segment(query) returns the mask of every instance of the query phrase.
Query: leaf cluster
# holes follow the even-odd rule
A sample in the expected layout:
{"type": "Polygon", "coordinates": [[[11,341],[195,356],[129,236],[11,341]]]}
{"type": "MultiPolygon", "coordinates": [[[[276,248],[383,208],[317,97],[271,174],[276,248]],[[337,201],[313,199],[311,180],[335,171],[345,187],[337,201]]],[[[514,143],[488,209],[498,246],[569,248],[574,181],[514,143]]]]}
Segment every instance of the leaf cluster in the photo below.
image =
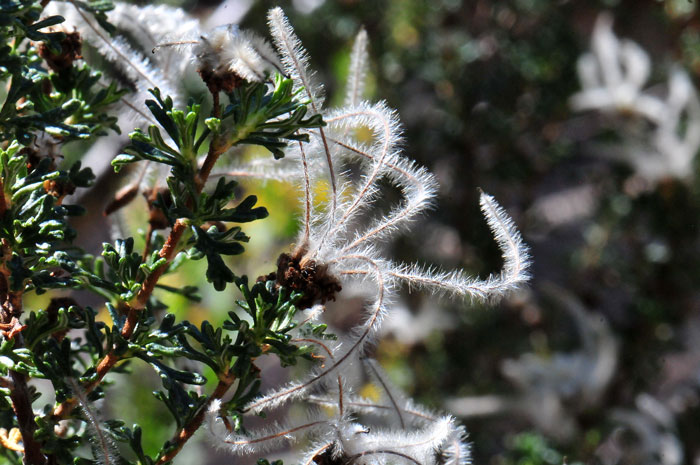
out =
{"type": "Polygon", "coordinates": [[[293,90],[292,81],[277,74],[273,87],[265,83],[245,83],[229,95],[231,102],[225,109],[221,118],[201,116],[201,105],[191,103],[185,111],[174,109],[172,99],[161,95],[159,89],[151,90],[155,100],[149,100],[145,103],[160,126],[150,125],[146,133],[138,129],[130,135],[132,144],[111,163],[117,171],[127,164],[143,161],[169,166],[171,175],[167,178],[168,194],[159,196],[153,206],[161,209],[171,226],[178,220],[186,221],[191,230],[189,258],[196,259],[206,257],[208,265],[206,277],[219,291],[236,277],[224,262],[222,257],[243,253],[242,242],[247,242],[248,238],[239,227],[221,228],[221,222],[243,223],[265,218],[268,213],[264,207],[255,207],[257,199],[254,195],[248,196],[235,207],[228,207],[234,198],[236,182],[220,179],[212,192],[200,191],[198,172],[199,159],[213,152],[223,153],[237,145],[260,145],[270,150],[276,158],[281,157],[288,141],[308,140],[308,136],[298,130],[318,127],[324,125],[319,114],[305,119],[306,107],[293,90]]]}
{"type": "MultiPolygon", "coordinates": [[[[60,16],[50,16],[38,21],[42,10],[36,2],[25,0],[9,0],[0,3],[0,44],[0,81],[9,81],[6,98],[0,110],[0,136],[2,140],[15,139],[24,145],[29,145],[35,138],[37,131],[42,131],[61,141],[87,139],[94,134],[105,134],[108,128],[117,131],[116,118],[103,111],[110,105],[117,101],[125,91],[117,89],[116,84],[105,84],[100,73],[83,64],[79,66],[70,62],[63,69],[53,70],[44,64],[43,57],[48,62],[65,52],[68,45],[66,32],[46,30],[60,25],[65,19],[60,16]]],[[[112,7],[112,3],[101,1],[79,3],[89,11],[106,11],[112,7]]]]}
{"type": "MultiPolygon", "coordinates": [[[[157,124],[130,134],[132,144],[111,162],[116,171],[128,164],[142,162],[167,167],[169,174],[151,207],[161,212],[172,232],[168,238],[154,231],[145,251],[136,250],[136,240],[128,236],[103,245],[102,254],[93,257],[71,243],[77,234],[68,221],[85,210],[69,203],[75,190],[89,187],[95,178],[91,170],[77,163],[62,163],[63,145],[74,140],[93,140],[110,129],[120,132],[112,107],[126,93],[79,59],[79,37],[60,29],[63,17],[42,15],[41,3],[31,0],[0,0],[0,80],[7,89],[0,116],[0,428],[20,430],[25,448],[33,447],[51,463],[110,463],[151,465],[165,462],[180,446],[177,433],[153,455],[144,451],[142,427],[116,419],[103,419],[99,411],[111,381],[106,372],[130,377],[136,366],[146,366],[159,376],[161,387],[152,395],[170,414],[178,432],[198,422],[207,406],[230,388],[224,410],[232,416],[235,429],[242,430],[242,407],[260,393],[260,373],[255,360],[273,353],[285,367],[302,359],[313,360],[313,348],[295,340],[295,333],[327,338],[325,325],[296,324],[298,292],[290,292],[273,281],[250,283],[230,270],[225,257],[243,253],[248,238],[240,225],[265,218],[269,214],[253,194],[240,198],[236,182],[222,178],[209,184],[202,165],[239,146],[262,146],[281,159],[288,143],[309,140],[304,131],[325,125],[320,115],[307,116],[307,107],[291,80],[277,73],[269,82],[244,82],[228,94],[228,103],[210,117],[203,114],[201,105],[192,103],[184,109],[175,108],[172,98],[155,89],[145,104],[157,124]],[[207,278],[219,292],[232,282],[242,295],[223,324],[180,322],[158,297],[161,292],[177,293],[198,301],[198,288],[188,285],[178,288],[158,282],[163,275],[176,272],[183,261],[207,259],[207,278]],[[73,297],[53,297],[44,308],[23,309],[24,296],[60,288],[87,291],[97,296],[100,307],[81,306],[73,297]],[[46,379],[54,389],[55,401],[36,408],[41,399],[36,390],[25,382],[31,379],[46,379]],[[25,410],[34,415],[24,424],[18,417],[17,390],[26,390],[25,410]],[[98,437],[115,446],[96,447],[98,437]],[[175,240],[172,235],[177,226],[184,230],[175,240]],[[212,384],[224,390],[207,393],[212,384]]],[[[108,1],[75,1],[70,3],[96,19],[107,31],[113,30],[105,14],[113,5],[108,1]]],[[[3,447],[0,456],[10,463],[21,463],[22,455],[3,447]]]]}

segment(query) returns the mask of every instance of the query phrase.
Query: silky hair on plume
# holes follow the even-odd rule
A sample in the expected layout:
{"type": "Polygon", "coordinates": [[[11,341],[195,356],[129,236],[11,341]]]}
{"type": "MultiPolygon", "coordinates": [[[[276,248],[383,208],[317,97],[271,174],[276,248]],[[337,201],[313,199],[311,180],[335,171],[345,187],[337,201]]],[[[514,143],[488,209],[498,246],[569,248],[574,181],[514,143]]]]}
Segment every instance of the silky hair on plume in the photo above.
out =
{"type": "Polygon", "coordinates": [[[462,270],[444,271],[415,264],[397,263],[381,255],[384,242],[409,229],[419,217],[434,205],[438,187],[433,175],[405,156],[401,147],[401,128],[398,115],[383,102],[373,103],[363,100],[368,60],[366,31],[359,32],[352,50],[344,106],[334,109],[325,109],[323,88],[315,83],[307,54],[280,7],[274,9],[267,15],[272,37],[285,71],[309,100],[309,111],[323,115],[325,126],[308,131],[309,142],[291,146],[282,160],[257,159],[247,163],[236,163],[216,175],[296,183],[301,188],[303,212],[295,247],[280,256],[277,271],[266,278],[276,280],[276,285],[314,296],[301,304],[323,323],[326,303],[343,297],[342,289],[360,283],[365,304],[363,321],[333,342],[294,332],[294,342],[315,345],[324,362],[306,375],[253,400],[240,410],[244,416],[284,410],[290,402],[304,403],[307,410],[317,404],[323,407],[319,416],[257,430],[229,431],[222,436],[219,423],[227,424],[225,408],[213,403],[207,417],[222,444],[238,454],[260,453],[285,442],[296,442],[301,435],[315,440],[300,463],[374,464],[379,463],[464,465],[470,461],[465,431],[453,418],[416,406],[391,383],[379,365],[367,357],[371,345],[377,338],[383,321],[390,318],[401,286],[472,301],[496,301],[522,286],[528,280],[529,258],[526,246],[509,216],[493,197],[481,191],[481,209],[503,254],[503,270],[484,279],[469,276],[462,270]],[[353,393],[359,387],[347,368],[359,363],[384,395],[379,402],[359,398],[353,393]],[[402,199],[384,215],[371,214],[385,185],[396,187],[402,199]],[[314,186],[326,182],[330,189],[324,201],[314,197],[314,186]],[[357,419],[368,414],[380,423],[366,425],[357,419]],[[371,136],[359,140],[358,132],[371,136]]]}
{"type": "MultiPolygon", "coordinates": [[[[530,255],[511,218],[490,194],[480,192],[481,210],[503,256],[503,269],[482,279],[460,270],[443,270],[417,264],[396,262],[383,254],[386,243],[412,227],[435,204],[439,187],[433,174],[407,157],[402,148],[402,131],[398,114],[384,102],[369,102],[364,99],[368,62],[368,35],[360,30],[351,52],[347,86],[342,107],[330,109],[325,104],[324,90],[315,80],[306,52],[280,7],[267,14],[274,50],[263,38],[233,26],[223,26],[204,33],[196,24],[174,38],[153,32],[139,36],[151,46],[145,55],[124,41],[112,41],[93,23],[85,25],[101,52],[118,62],[117,56],[132,57],[116,66],[131,67],[130,75],[140,99],[143,86],[161,88],[162,94],[176,96],[182,72],[167,75],[157,66],[161,61],[175,66],[174,53],[188,54],[213,97],[213,117],[223,120],[218,98],[222,90],[233,100],[233,89],[256,82],[261,92],[271,88],[270,76],[276,73],[274,85],[290,78],[286,88],[305,105],[297,114],[314,117],[323,123],[295,128],[282,159],[229,157],[229,165],[210,177],[243,178],[289,182],[298,187],[303,210],[296,242],[278,257],[277,270],[260,278],[272,295],[280,289],[300,294],[288,341],[296,349],[313,348],[313,358],[322,361],[288,383],[256,397],[257,389],[237,405],[213,395],[198,413],[207,420],[213,443],[237,455],[265,454],[294,442],[309,444],[300,463],[357,464],[465,465],[470,462],[465,430],[453,417],[417,406],[389,381],[387,374],[370,358],[372,345],[381,335],[382,322],[391,318],[402,287],[469,302],[495,302],[520,288],[529,278],[530,255]],[[324,326],[327,312],[360,308],[362,312],[355,327],[332,338],[308,330],[308,321],[324,326]],[[252,415],[269,414],[284,419],[290,403],[301,403],[307,418],[270,422],[261,429],[247,427],[252,415]],[[355,394],[361,386],[362,370],[383,395],[377,400],[365,399],[355,394]],[[358,289],[362,303],[353,307],[343,300],[350,288],[358,289]],[[386,208],[381,195],[388,187],[398,193],[398,200],[386,208]],[[326,195],[315,195],[323,185],[328,186],[326,195]]],[[[150,160],[122,196],[132,198],[145,182],[155,201],[163,173],[149,168],[150,160]]],[[[191,163],[205,166],[210,154],[195,159],[191,163]]],[[[84,16],[72,1],[64,7],[84,16]]],[[[97,417],[92,414],[91,426],[100,433],[97,417]]],[[[121,15],[138,13],[123,5],[121,15]]],[[[264,125],[274,125],[278,119],[270,119],[264,125]]],[[[215,155],[224,155],[231,145],[215,155]]],[[[148,19],[152,27],[159,20],[148,19]]]]}
{"type": "Polygon", "coordinates": [[[173,47],[184,54],[190,51],[198,71],[211,90],[212,85],[220,85],[212,91],[223,90],[229,92],[234,88],[239,80],[245,80],[251,82],[263,82],[267,76],[276,71],[280,71],[280,64],[277,56],[267,41],[251,31],[242,30],[232,23],[216,27],[208,33],[190,33],[190,37],[179,37],[178,40],[166,41],[155,46],[152,51],[155,54],[166,48],[173,47]]]}

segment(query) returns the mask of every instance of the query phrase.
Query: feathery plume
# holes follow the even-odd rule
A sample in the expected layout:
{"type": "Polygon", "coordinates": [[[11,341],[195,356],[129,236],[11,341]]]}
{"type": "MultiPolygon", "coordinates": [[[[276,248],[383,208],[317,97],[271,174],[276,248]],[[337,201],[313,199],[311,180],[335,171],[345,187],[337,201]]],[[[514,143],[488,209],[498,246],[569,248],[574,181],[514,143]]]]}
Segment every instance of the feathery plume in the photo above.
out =
{"type": "Polygon", "coordinates": [[[439,460],[456,465],[466,464],[469,460],[464,431],[451,417],[435,414],[415,405],[387,380],[386,375],[376,362],[364,359],[366,349],[378,335],[383,321],[390,317],[399,284],[423,288],[449,295],[484,300],[495,300],[520,287],[528,278],[529,260],[527,250],[511,219],[491,196],[481,193],[481,208],[505,259],[502,271],[482,281],[468,276],[462,271],[437,272],[414,265],[394,264],[379,253],[382,242],[411,225],[416,218],[432,207],[437,191],[436,179],[424,168],[407,158],[401,151],[401,129],[397,114],[383,102],[374,104],[361,101],[367,58],[367,34],[361,30],[353,48],[346,106],[335,110],[326,110],[308,69],[308,57],[280,8],[274,8],[268,15],[271,32],[285,70],[307,93],[310,110],[323,115],[326,126],[318,131],[309,131],[310,142],[290,148],[284,160],[275,166],[265,159],[231,166],[229,172],[255,178],[292,181],[301,185],[304,214],[295,249],[279,258],[276,284],[312,296],[302,306],[321,308],[348,284],[363,283],[364,313],[361,323],[334,342],[313,340],[301,335],[292,342],[317,345],[325,363],[303,377],[253,400],[241,410],[246,415],[277,410],[289,402],[305,402],[335,409],[335,419],[323,421],[319,417],[294,427],[281,426],[244,436],[234,435],[223,441],[243,450],[290,439],[312,431],[317,438],[302,463],[318,462],[323,455],[348,463],[362,464],[391,462],[430,465],[439,460]],[[361,360],[384,395],[381,404],[353,396],[351,383],[343,381],[347,369],[361,360]],[[366,219],[386,184],[398,189],[402,198],[388,213],[370,221],[366,219]],[[349,417],[359,412],[394,420],[391,428],[368,428],[349,417]],[[326,205],[317,205],[312,197],[313,186],[322,181],[326,170],[330,171],[331,189],[326,205]],[[294,276],[305,276],[306,282],[293,281],[294,276]],[[370,136],[360,140],[359,133],[370,136]]]}
{"type": "Polygon", "coordinates": [[[692,162],[700,147],[700,100],[688,75],[678,68],[673,69],[668,80],[668,95],[665,101],[643,89],[650,73],[650,60],[645,51],[633,41],[617,39],[612,28],[613,20],[609,14],[601,14],[596,21],[591,40],[591,52],[585,54],[578,60],[578,72],[582,90],[571,97],[571,105],[576,111],[596,110],[608,113],[615,112],[624,116],[632,116],[646,120],[655,127],[651,137],[637,133],[626,134],[630,141],[623,147],[614,149],[610,156],[630,163],[642,177],[654,182],[668,176],[686,179],[692,172],[692,162]],[[631,144],[637,145],[630,149],[631,144]]]}
{"type": "Polygon", "coordinates": [[[103,465],[117,465],[119,456],[116,444],[102,425],[102,423],[92,408],[83,390],[73,378],[66,378],[66,382],[70,387],[73,394],[77,399],[85,418],[91,437],[91,443],[94,457],[98,464],[103,465]]]}
{"type": "Polygon", "coordinates": [[[309,57],[281,8],[277,7],[270,10],[268,14],[268,23],[273,41],[282,58],[281,59],[284,69],[294,82],[297,88],[302,88],[309,99],[309,104],[314,113],[320,113],[323,105],[323,97],[322,88],[313,82],[313,73],[309,72],[309,57]]]}
{"type": "MultiPolygon", "coordinates": [[[[320,383],[324,387],[342,365],[358,360],[365,346],[374,339],[383,320],[390,312],[390,304],[395,294],[394,283],[405,283],[459,296],[467,296],[483,300],[498,298],[519,287],[527,278],[528,260],[527,250],[511,220],[491,196],[481,193],[482,209],[496,240],[503,251],[504,265],[502,272],[481,281],[465,276],[463,272],[437,273],[414,266],[396,265],[382,258],[377,249],[380,240],[394,233],[431,206],[438,187],[432,175],[403,156],[399,150],[400,130],[397,115],[382,103],[373,105],[361,102],[354,106],[330,112],[325,116],[328,139],[321,133],[311,133],[312,141],[308,147],[300,146],[299,151],[305,187],[317,177],[306,161],[319,151],[333,158],[336,163],[327,162],[332,173],[335,167],[349,163],[359,163],[361,170],[360,182],[345,181],[342,197],[333,191],[331,202],[338,206],[318,213],[316,222],[306,213],[297,248],[288,261],[302,273],[313,274],[320,264],[342,281],[359,279],[371,283],[373,290],[369,296],[365,321],[356,327],[344,344],[337,346],[330,362],[301,381],[288,385],[250,403],[245,410],[255,412],[277,407],[291,400],[303,398],[312,386],[320,383]],[[351,234],[350,227],[373,202],[384,179],[401,189],[404,200],[386,216],[377,220],[367,228],[351,234]],[[372,142],[363,145],[354,138],[357,128],[367,128],[373,136],[372,142]],[[335,149],[325,151],[329,141],[335,149]]],[[[303,81],[308,81],[306,55],[280,9],[273,9],[269,15],[272,32],[288,71],[303,81]]],[[[304,187],[304,200],[306,211],[310,211],[310,188],[304,187]]],[[[286,270],[278,270],[278,276],[287,276],[286,270]]],[[[357,52],[362,48],[362,35],[357,52]]],[[[288,288],[290,283],[278,282],[288,288]]],[[[341,179],[345,173],[337,173],[341,179]]]]}
{"type": "MultiPolygon", "coordinates": [[[[323,105],[323,97],[322,88],[313,84],[313,74],[308,71],[308,56],[300,41],[288,21],[281,8],[277,7],[270,10],[268,14],[268,22],[273,40],[282,57],[282,63],[286,72],[294,80],[296,89],[303,89],[309,100],[309,105],[313,113],[320,113],[323,105]]],[[[336,207],[337,187],[336,176],[330,151],[323,128],[319,128],[318,133],[322,140],[327,163],[328,163],[332,193],[331,216],[334,216],[336,207]]]]}
{"type": "Polygon", "coordinates": [[[360,103],[365,91],[365,84],[369,59],[367,50],[368,40],[367,32],[363,29],[357,34],[350,57],[350,65],[349,67],[345,103],[346,107],[354,106],[360,103]]]}

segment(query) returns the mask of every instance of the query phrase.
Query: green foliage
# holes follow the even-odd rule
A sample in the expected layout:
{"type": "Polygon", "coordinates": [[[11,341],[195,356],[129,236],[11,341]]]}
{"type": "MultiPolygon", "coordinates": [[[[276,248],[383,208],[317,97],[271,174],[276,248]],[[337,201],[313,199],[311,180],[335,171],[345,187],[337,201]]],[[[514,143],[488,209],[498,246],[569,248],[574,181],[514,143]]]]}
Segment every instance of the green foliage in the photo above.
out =
{"type": "MultiPolygon", "coordinates": [[[[42,29],[59,24],[64,20],[59,16],[51,16],[38,21],[42,9],[35,1],[4,1],[0,6],[0,39],[0,53],[0,79],[10,81],[6,98],[0,110],[0,139],[7,140],[15,139],[23,145],[28,145],[34,138],[38,130],[64,141],[89,138],[91,134],[103,134],[105,129],[110,128],[117,131],[116,118],[107,114],[105,108],[119,99],[125,91],[118,91],[114,83],[105,87],[100,84],[101,73],[94,71],[87,66],[71,66],[59,72],[51,72],[42,67],[40,53],[45,56],[60,55],[65,45],[66,34],[62,32],[43,32],[42,29]],[[26,39],[44,44],[25,50],[20,45],[26,39]]],[[[101,1],[103,9],[112,5],[101,1]]]]}
{"type": "MultiPolygon", "coordinates": [[[[200,167],[202,157],[213,162],[233,146],[252,145],[265,147],[278,159],[289,142],[309,139],[298,130],[323,126],[320,114],[306,118],[307,109],[292,81],[276,73],[272,81],[256,83],[243,82],[229,94],[227,107],[206,116],[198,103],[175,109],[172,98],[153,88],[153,99],[144,103],[159,124],[131,133],[131,145],[112,161],[115,170],[140,161],[169,168],[166,189],[160,191],[150,207],[164,216],[172,232],[166,237],[154,232],[145,251],[138,250],[132,236],[105,243],[100,257],[89,255],[71,243],[77,236],[68,218],[85,213],[83,208],[66,202],[76,190],[91,186],[94,175],[79,163],[61,163],[63,145],[74,140],[93,140],[110,129],[119,133],[115,105],[126,92],[79,59],[79,38],[48,27],[62,24],[62,16],[43,16],[40,2],[29,0],[1,0],[0,5],[0,81],[7,90],[0,112],[0,395],[0,428],[20,432],[27,462],[69,464],[111,463],[148,465],[165,462],[182,447],[176,434],[153,454],[144,450],[143,430],[137,423],[128,428],[122,419],[102,419],[97,401],[104,398],[112,382],[105,374],[130,376],[134,367],[146,365],[158,376],[161,386],[152,395],[171,416],[175,431],[200,427],[207,406],[235,386],[224,407],[234,418],[235,428],[242,428],[239,414],[246,403],[259,394],[260,381],[256,358],[274,353],[283,365],[293,365],[300,359],[312,360],[312,348],[293,341],[294,330],[327,339],[324,325],[297,327],[293,320],[301,294],[289,292],[272,281],[253,283],[231,271],[225,257],[243,253],[248,238],[239,225],[265,218],[269,214],[253,194],[238,200],[236,182],[221,178],[215,183],[206,183],[209,172],[200,167]],[[157,296],[162,292],[177,293],[197,302],[199,289],[190,285],[178,287],[158,282],[163,275],[174,274],[184,261],[207,258],[207,278],[219,292],[234,281],[242,297],[223,324],[181,322],[157,296]],[[52,295],[45,308],[23,309],[25,295],[59,289],[90,291],[101,301],[106,313],[81,304],[71,298],[52,295]],[[30,379],[45,379],[54,387],[55,403],[42,400],[26,382],[30,379]],[[29,422],[21,422],[15,412],[28,413],[29,422]],[[218,389],[205,393],[213,383],[218,389]],[[116,459],[109,454],[125,454],[116,459]]],[[[105,12],[114,7],[109,1],[70,2],[111,32],[105,12]]],[[[23,455],[3,447],[0,455],[7,463],[21,463],[23,455]]]]}
{"type": "Polygon", "coordinates": [[[72,264],[65,242],[73,239],[75,231],[67,225],[66,217],[83,213],[82,207],[61,203],[62,197],[78,188],[89,186],[93,178],[90,168],[81,169],[79,162],[71,166],[67,171],[55,169],[50,158],[44,158],[36,162],[30,162],[28,156],[30,149],[20,149],[18,142],[14,142],[5,150],[0,149],[0,166],[3,182],[3,195],[7,211],[0,221],[0,239],[5,244],[3,260],[10,272],[10,285],[12,290],[20,291],[27,287],[42,292],[45,288],[64,287],[74,282],[70,278],[53,272],[57,266],[69,272],[72,264]]]}
{"type": "MultiPolygon", "coordinates": [[[[225,122],[230,117],[234,123],[230,132],[226,134],[226,138],[234,143],[243,143],[263,146],[272,152],[275,158],[283,158],[287,140],[308,141],[308,135],[296,132],[300,129],[318,127],[324,125],[320,114],[316,114],[304,120],[307,110],[305,105],[300,105],[296,99],[299,93],[293,93],[294,84],[292,80],[276,74],[274,90],[269,91],[264,84],[253,84],[235,89],[230,96],[232,102],[226,109],[221,120],[225,122]]],[[[215,121],[210,122],[215,128],[221,123],[215,121]]]]}
{"type": "MultiPolygon", "coordinates": [[[[566,458],[559,452],[548,444],[545,438],[538,434],[532,433],[523,433],[509,439],[510,456],[507,463],[522,465],[561,465],[567,463],[566,458]]],[[[579,462],[572,462],[571,465],[579,465],[579,462]]]]}

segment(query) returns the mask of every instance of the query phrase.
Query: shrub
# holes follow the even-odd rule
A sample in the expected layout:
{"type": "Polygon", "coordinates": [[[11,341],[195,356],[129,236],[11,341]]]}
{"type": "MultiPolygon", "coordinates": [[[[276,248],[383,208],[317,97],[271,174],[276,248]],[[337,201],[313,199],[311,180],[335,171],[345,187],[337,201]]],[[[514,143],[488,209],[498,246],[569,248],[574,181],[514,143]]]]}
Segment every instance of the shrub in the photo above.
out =
{"type": "Polygon", "coordinates": [[[304,463],[468,463],[464,429],[453,418],[419,407],[393,387],[367,350],[384,319],[391,318],[392,301],[402,285],[469,300],[492,301],[519,287],[527,278],[528,256],[517,230],[493,198],[482,192],[481,207],[505,258],[503,271],[484,280],[410,264],[396,263],[381,255],[381,243],[407,228],[432,204],[437,184],[431,174],[401,153],[398,116],[384,104],[363,101],[367,35],[360,31],[353,52],[347,96],[341,109],[327,109],[301,44],[280,9],[270,10],[269,23],[276,51],[258,35],[229,26],[202,33],[196,21],[169,7],[138,7],[99,1],[56,3],[10,0],[0,3],[0,77],[8,87],[0,113],[2,189],[0,200],[0,286],[1,454],[11,463],[44,464],[73,463],[121,463],[164,464],[172,461],[198,429],[208,422],[212,441],[236,454],[262,456],[274,445],[303,437],[312,438],[304,463]],[[118,237],[96,258],[71,244],[76,235],[67,218],[84,213],[73,193],[92,184],[92,169],[60,159],[67,144],[133,128],[128,146],[110,162],[116,171],[128,167],[138,174],[111,202],[105,213],[138,206],[131,202],[141,190],[149,200],[143,251],[134,237],[118,237]],[[278,258],[277,268],[253,281],[237,273],[225,257],[242,254],[249,239],[241,225],[269,216],[253,194],[240,198],[235,179],[240,177],[279,180],[297,185],[304,211],[297,242],[278,258]],[[172,416],[175,432],[154,455],[143,450],[141,425],[127,426],[103,400],[112,383],[110,373],[133,379],[132,363],[140,360],[159,376],[163,387],[153,395],[172,416]],[[163,284],[162,277],[177,274],[183,262],[206,259],[206,278],[218,292],[234,286],[240,295],[222,325],[178,320],[161,297],[174,292],[194,301],[200,298],[194,285],[177,288],[163,284]],[[350,286],[360,291],[364,319],[347,335],[329,330],[322,317],[326,306],[351,305],[342,298],[350,286]],[[306,375],[269,393],[261,393],[260,357],[274,354],[285,367],[308,359],[306,375]],[[212,102],[184,104],[178,85],[187,67],[185,57],[190,57],[212,102]],[[249,416],[287,412],[289,402],[303,403],[309,418],[280,424],[269,421],[261,431],[250,425],[249,416]],[[352,363],[360,364],[384,391],[380,400],[358,397],[352,363]],[[387,185],[401,193],[401,201],[387,213],[372,211],[387,185]],[[272,154],[245,162],[236,153],[255,145],[272,154]],[[45,308],[24,308],[28,295],[52,293],[45,308]],[[79,301],[85,294],[55,293],[61,289],[94,293],[103,304],[95,308],[79,301]],[[54,395],[49,400],[39,395],[34,379],[48,380],[54,395]],[[81,58],[84,46],[101,57],[90,66],[81,58]],[[121,85],[95,69],[121,76],[121,85]],[[216,165],[227,165],[225,176],[212,171],[216,165]],[[317,195],[320,185],[328,185],[328,193],[317,195]]]}

